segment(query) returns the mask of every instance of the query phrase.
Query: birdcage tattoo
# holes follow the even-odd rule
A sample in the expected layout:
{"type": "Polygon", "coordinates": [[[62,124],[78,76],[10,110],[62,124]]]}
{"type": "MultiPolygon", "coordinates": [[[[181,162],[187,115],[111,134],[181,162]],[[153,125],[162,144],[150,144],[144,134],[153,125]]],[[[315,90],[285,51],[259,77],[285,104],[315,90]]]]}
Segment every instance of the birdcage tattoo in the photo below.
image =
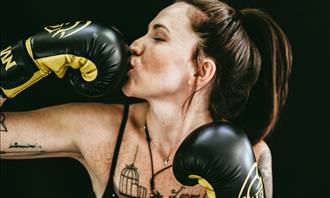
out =
{"type": "Polygon", "coordinates": [[[135,164],[129,164],[131,165],[126,165],[126,166],[122,171],[120,176],[119,189],[120,194],[126,196],[126,197],[137,198],[145,198],[147,194],[147,191],[145,187],[139,185],[139,174],[137,168],[133,165],[135,164]]]}

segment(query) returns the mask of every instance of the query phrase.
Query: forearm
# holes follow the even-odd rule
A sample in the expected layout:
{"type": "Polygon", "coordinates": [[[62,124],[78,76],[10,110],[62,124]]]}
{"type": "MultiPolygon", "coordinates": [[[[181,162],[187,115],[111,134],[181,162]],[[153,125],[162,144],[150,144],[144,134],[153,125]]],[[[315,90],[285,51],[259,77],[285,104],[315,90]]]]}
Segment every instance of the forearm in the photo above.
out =
{"type": "Polygon", "coordinates": [[[29,159],[34,158],[55,157],[60,154],[63,156],[70,156],[73,154],[78,152],[73,140],[75,129],[71,126],[75,126],[74,124],[70,124],[70,121],[74,123],[73,118],[64,116],[64,107],[59,107],[49,108],[26,112],[1,112],[3,122],[1,127],[7,129],[0,132],[1,142],[0,149],[1,153],[0,157],[3,159],[29,159]],[[59,112],[63,110],[63,114],[59,112]]]}
{"type": "MultiPolygon", "coordinates": [[[[17,133],[17,131],[21,131],[24,129],[20,129],[18,128],[22,128],[16,124],[14,123],[16,122],[10,122],[8,126],[8,115],[14,113],[2,112],[1,113],[1,121],[0,142],[0,158],[5,159],[9,159],[22,156],[26,156],[39,154],[42,152],[42,148],[40,144],[35,142],[33,143],[30,141],[25,140],[25,141],[22,140],[22,136],[17,133]]],[[[21,133],[24,134],[24,132],[21,133]]]]}

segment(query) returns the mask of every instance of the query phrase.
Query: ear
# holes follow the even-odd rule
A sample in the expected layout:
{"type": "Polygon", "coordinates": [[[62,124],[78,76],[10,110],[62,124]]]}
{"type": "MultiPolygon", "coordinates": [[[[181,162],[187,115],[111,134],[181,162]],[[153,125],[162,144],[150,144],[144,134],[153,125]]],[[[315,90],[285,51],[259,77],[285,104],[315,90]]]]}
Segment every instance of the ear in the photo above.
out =
{"type": "Polygon", "coordinates": [[[200,89],[204,87],[210,83],[214,77],[215,75],[216,70],[216,66],[215,61],[211,58],[207,57],[203,57],[199,59],[199,65],[198,65],[196,73],[194,74],[197,79],[196,86],[197,84],[197,89],[200,89]]]}

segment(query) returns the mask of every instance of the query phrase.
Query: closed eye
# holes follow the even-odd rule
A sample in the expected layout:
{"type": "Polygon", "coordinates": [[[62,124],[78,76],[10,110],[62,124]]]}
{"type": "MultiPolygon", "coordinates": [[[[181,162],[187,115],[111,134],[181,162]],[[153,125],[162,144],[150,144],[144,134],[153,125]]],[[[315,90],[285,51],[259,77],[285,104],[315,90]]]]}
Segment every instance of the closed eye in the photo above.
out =
{"type": "Polygon", "coordinates": [[[166,40],[160,37],[153,37],[152,39],[156,41],[164,41],[166,40]]]}

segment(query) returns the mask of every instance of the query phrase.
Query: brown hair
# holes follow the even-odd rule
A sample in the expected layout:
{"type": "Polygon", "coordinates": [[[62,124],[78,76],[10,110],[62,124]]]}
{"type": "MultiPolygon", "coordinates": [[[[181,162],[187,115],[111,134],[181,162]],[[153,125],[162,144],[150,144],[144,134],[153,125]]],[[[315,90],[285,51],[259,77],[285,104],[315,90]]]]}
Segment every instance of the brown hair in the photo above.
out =
{"type": "Polygon", "coordinates": [[[214,59],[217,65],[217,70],[214,82],[212,86],[209,101],[209,110],[215,120],[224,118],[238,125],[244,129],[253,143],[265,138],[274,127],[279,115],[280,110],[285,103],[288,91],[288,79],[290,74],[292,58],[290,44],[285,34],[272,18],[267,14],[262,11],[255,9],[250,9],[236,10],[221,1],[215,0],[179,0],[175,2],[184,2],[193,6],[202,12],[207,16],[202,17],[190,16],[193,30],[200,36],[200,40],[193,55],[194,60],[198,59],[199,55],[203,54],[214,59]]]}

